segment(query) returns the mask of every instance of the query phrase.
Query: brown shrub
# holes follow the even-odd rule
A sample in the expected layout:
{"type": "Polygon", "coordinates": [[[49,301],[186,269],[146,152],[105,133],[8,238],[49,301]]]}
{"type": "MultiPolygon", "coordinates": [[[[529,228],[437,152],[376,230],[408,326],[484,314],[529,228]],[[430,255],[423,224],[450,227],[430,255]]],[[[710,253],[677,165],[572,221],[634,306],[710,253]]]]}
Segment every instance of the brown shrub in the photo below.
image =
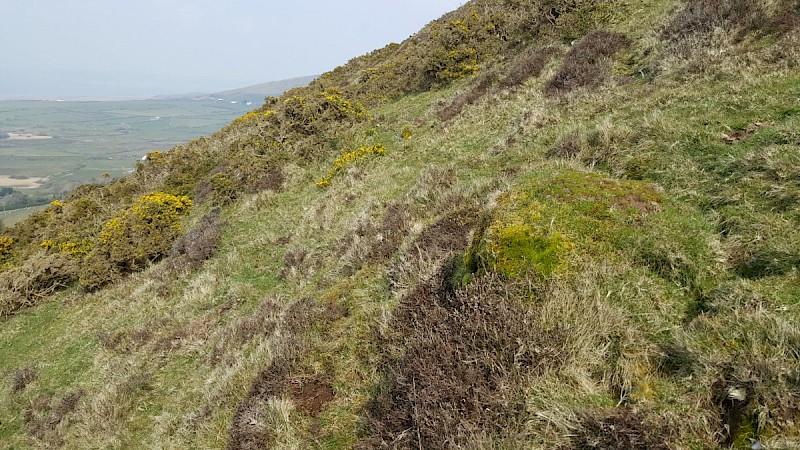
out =
{"type": "Polygon", "coordinates": [[[9,315],[21,307],[32,304],[59,289],[65,287],[77,280],[78,262],[63,254],[50,254],[38,253],[28,258],[22,266],[13,268],[0,274],[0,316],[9,315]]]}
{"type": "Polygon", "coordinates": [[[494,74],[489,74],[480,78],[479,80],[470,90],[456,96],[450,104],[437,112],[437,118],[442,122],[450,120],[459,115],[464,108],[475,103],[480,99],[491,91],[493,85],[496,80],[494,74]]]}
{"type": "Polygon", "coordinates": [[[279,192],[282,190],[285,179],[284,173],[280,167],[268,168],[266,173],[255,182],[254,187],[255,191],[271,190],[275,192],[279,192]]]}
{"type": "Polygon", "coordinates": [[[582,450],[601,449],[638,450],[667,450],[671,434],[670,428],[658,422],[646,414],[629,408],[624,408],[581,414],[579,421],[579,428],[572,438],[573,444],[570,448],[582,450]]]}
{"type": "Polygon", "coordinates": [[[366,409],[371,434],[360,442],[362,449],[390,445],[405,448],[451,448],[466,444],[476,435],[492,434],[510,436],[517,432],[524,412],[524,402],[518,386],[527,377],[542,373],[546,368],[557,366],[561,338],[555,333],[539,329],[533,325],[533,312],[516,301],[528,295],[522,287],[506,285],[494,276],[483,277],[452,293],[446,281],[450,276],[444,269],[434,280],[419,287],[401,300],[390,323],[390,332],[377,338],[377,347],[383,351],[385,383],[366,409]]]}
{"type": "Polygon", "coordinates": [[[221,238],[221,229],[223,225],[219,217],[221,212],[220,208],[214,208],[209,213],[202,217],[197,225],[191,230],[177,239],[174,243],[170,252],[173,266],[186,266],[191,270],[199,268],[204,262],[216,254],[221,238]]]}
{"type": "Polygon", "coordinates": [[[544,47],[544,48],[527,51],[520,56],[511,68],[505,78],[500,81],[500,85],[504,88],[508,89],[522,84],[530,78],[539,76],[547,64],[559,51],[553,47],[544,47]]]}
{"type": "MultiPolygon", "coordinates": [[[[746,34],[755,33],[760,36],[772,34],[781,34],[796,26],[800,23],[800,9],[795,2],[788,0],[780,1],[775,8],[775,13],[771,16],[766,9],[764,2],[755,0],[689,0],[681,11],[671,20],[662,33],[663,38],[674,44],[685,40],[687,36],[709,34],[716,28],[737,32],[737,39],[742,39],[746,34]]],[[[679,49],[690,50],[688,47],[684,48],[679,46],[679,49]]]]}
{"type": "Polygon", "coordinates": [[[613,54],[629,45],[630,41],[623,34],[606,30],[594,30],[586,35],[571,48],[566,55],[562,66],[552,79],[547,82],[543,91],[548,95],[557,95],[567,93],[579,88],[593,88],[599,86],[610,77],[610,68],[609,59],[613,54]]]}

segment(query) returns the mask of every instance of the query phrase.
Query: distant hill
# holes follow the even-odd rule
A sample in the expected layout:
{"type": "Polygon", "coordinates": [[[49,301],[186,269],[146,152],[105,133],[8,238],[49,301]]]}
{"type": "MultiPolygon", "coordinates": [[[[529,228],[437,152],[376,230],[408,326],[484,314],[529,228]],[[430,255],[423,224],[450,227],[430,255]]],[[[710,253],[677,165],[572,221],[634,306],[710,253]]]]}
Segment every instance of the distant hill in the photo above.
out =
{"type": "Polygon", "coordinates": [[[307,85],[318,76],[314,75],[268,82],[241,88],[228,90],[213,94],[223,98],[245,97],[260,96],[260,97],[271,96],[279,96],[284,92],[292,88],[307,85]]]}
{"type": "Polygon", "coordinates": [[[289,89],[307,85],[318,76],[314,75],[267,82],[250,86],[213,93],[187,93],[155,96],[153,99],[160,100],[175,100],[191,98],[208,98],[212,97],[235,101],[256,101],[260,103],[265,96],[279,96],[289,89]]]}

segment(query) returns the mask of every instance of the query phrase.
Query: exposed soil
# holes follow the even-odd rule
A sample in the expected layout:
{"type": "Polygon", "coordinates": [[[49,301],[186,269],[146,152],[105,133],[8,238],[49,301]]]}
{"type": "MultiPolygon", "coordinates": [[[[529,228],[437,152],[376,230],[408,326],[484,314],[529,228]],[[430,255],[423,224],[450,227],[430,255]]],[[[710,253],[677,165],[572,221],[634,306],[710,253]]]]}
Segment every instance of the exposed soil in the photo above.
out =
{"type": "Polygon", "coordinates": [[[334,399],[335,395],[334,391],[330,383],[316,376],[300,376],[291,378],[290,382],[292,386],[291,391],[291,395],[296,407],[300,410],[312,416],[315,416],[320,413],[325,405],[334,399]]]}

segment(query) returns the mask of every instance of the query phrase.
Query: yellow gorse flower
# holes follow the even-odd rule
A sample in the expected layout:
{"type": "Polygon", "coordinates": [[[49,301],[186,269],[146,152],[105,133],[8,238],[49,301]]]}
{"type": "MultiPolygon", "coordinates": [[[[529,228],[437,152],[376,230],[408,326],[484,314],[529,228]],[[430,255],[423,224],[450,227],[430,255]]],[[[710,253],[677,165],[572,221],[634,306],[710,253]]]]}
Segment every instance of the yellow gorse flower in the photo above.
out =
{"type": "Polygon", "coordinates": [[[11,237],[0,236],[0,259],[3,259],[11,254],[14,241],[11,237]]]}
{"type": "Polygon", "coordinates": [[[330,185],[333,178],[340,172],[344,170],[349,166],[355,164],[360,161],[376,156],[380,156],[385,154],[386,150],[385,146],[381,143],[371,146],[364,146],[352,151],[345,151],[334,161],[327,174],[315,183],[320,187],[326,187],[330,185]]]}

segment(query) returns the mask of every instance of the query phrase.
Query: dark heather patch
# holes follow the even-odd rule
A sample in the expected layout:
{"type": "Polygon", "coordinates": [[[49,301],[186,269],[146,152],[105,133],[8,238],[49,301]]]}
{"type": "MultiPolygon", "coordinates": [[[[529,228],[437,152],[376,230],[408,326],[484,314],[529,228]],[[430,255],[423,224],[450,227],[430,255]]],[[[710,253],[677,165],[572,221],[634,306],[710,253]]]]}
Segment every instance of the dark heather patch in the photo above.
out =
{"type": "Polygon", "coordinates": [[[559,71],[545,84],[544,93],[551,96],[565,94],[580,88],[591,89],[597,87],[610,78],[611,72],[609,60],[612,55],[631,44],[629,39],[622,34],[606,30],[594,30],[586,35],[569,50],[559,71]]]}
{"type": "Polygon", "coordinates": [[[606,410],[590,413],[579,414],[579,427],[572,437],[572,445],[568,448],[580,450],[604,450],[608,449],[629,450],[668,450],[670,438],[675,430],[659,422],[645,413],[627,408],[606,410]]]}
{"type": "Polygon", "coordinates": [[[507,76],[500,81],[500,85],[505,88],[511,88],[522,84],[529,79],[535,77],[539,76],[547,64],[559,51],[553,47],[546,47],[539,49],[529,51],[521,55],[511,68],[507,76]]]}
{"type": "MultiPolygon", "coordinates": [[[[280,325],[281,335],[286,336],[277,349],[271,363],[261,371],[253,382],[246,398],[237,408],[228,431],[229,437],[227,448],[231,450],[245,450],[271,448],[275,439],[274,432],[258,420],[253,419],[261,416],[267,408],[267,402],[272,398],[281,398],[293,393],[292,380],[296,379],[292,373],[307,348],[302,336],[314,323],[327,321],[323,318],[331,315],[326,312],[329,308],[310,299],[302,299],[289,306],[280,325]]],[[[322,408],[327,401],[321,402],[325,397],[321,394],[315,405],[322,408]]]]}
{"type": "Polygon", "coordinates": [[[563,339],[556,330],[542,330],[535,325],[534,312],[517,301],[527,295],[523,286],[512,286],[492,275],[485,276],[454,292],[448,284],[449,274],[441,273],[431,281],[420,286],[402,299],[395,312],[388,332],[376,337],[376,346],[382,350],[384,383],[364,410],[370,431],[359,443],[359,448],[373,448],[388,445],[405,448],[448,448],[466,445],[476,434],[509,436],[518,432],[524,419],[525,405],[520,390],[521,382],[559,364],[559,354],[563,339]]]}

